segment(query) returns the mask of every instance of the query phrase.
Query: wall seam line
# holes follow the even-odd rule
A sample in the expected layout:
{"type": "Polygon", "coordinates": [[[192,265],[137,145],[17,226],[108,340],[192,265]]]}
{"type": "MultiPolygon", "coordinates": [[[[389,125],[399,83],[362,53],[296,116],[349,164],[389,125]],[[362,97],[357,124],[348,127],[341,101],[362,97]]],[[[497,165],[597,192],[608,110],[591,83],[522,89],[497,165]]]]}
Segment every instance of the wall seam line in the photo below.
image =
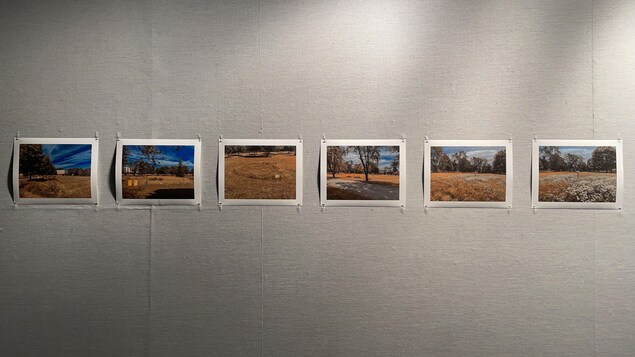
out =
{"type": "MultiPolygon", "coordinates": [[[[146,356],[151,356],[151,336],[152,332],[151,305],[151,285],[152,263],[152,243],[153,221],[153,210],[149,209],[149,223],[148,246],[148,256],[146,292],[147,300],[146,328],[145,345],[145,352],[146,356]]],[[[148,1],[149,13],[149,25],[150,29],[149,36],[149,59],[150,75],[149,112],[148,114],[151,119],[150,137],[155,139],[155,129],[157,122],[153,115],[154,107],[154,87],[155,83],[154,78],[155,73],[154,42],[153,11],[153,0],[148,1]]]]}
{"type": "MultiPolygon", "coordinates": [[[[597,214],[594,210],[593,215],[593,238],[594,242],[593,249],[593,290],[594,294],[593,299],[593,330],[594,336],[593,340],[594,356],[598,357],[597,336],[597,320],[598,316],[597,311],[598,297],[597,280],[597,214]]],[[[591,0],[591,79],[591,91],[592,96],[591,100],[592,120],[592,138],[596,139],[595,101],[595,32],[595,1],[591,0]]]]}
{"type": "Polygon", "coordinates": [[[147,283],[146,287],[147,291],[147,319],[146,324],[147,328],[146,335],[146,356],[150,356],[151,330],[151,301],[151,287],[152,265],[152,250],[153,216],[154,212],[151,208],[149,211],[150,216],[148,240],[148,264],[147,283]]]}
{"type": "Polygon", "coordinates": [[[264,355],[264,297],[265,282],[264,263],[264,208],[261,208],[261,357],[265,356],[264,355]]]}
{"type": "MultiPolygon", "coordinates": [[[[258,95],[258,113],[260,124],[259,134],[261,139],[263,138],[264,129],[263,100],[262,48],[262,0],[258,0],[258,78],[259,82],[258,95]]],[[[260,353],[261,357],[264,357],[264,331],[265,327],[264,314],[265,277],[264,268],[264,208],[261,206],[261,227],[260,248],[261,270],[261,334],[260,353]]]]}

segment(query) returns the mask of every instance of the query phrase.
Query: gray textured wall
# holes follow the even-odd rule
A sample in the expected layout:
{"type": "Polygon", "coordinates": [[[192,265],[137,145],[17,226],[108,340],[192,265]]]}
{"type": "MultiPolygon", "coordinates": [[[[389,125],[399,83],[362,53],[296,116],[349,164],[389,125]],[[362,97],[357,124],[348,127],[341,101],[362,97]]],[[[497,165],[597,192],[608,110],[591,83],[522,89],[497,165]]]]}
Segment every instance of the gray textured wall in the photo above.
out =
{"type": "Polygon", "coordinates": [[[420,1],[394,0],[284,1],[168,1],[15,1],[0,3],[0,171],[8,176],[15,131],[31,137],[87,137],[97,130],[101,136],[100,208],[14,208],[8,188],[0,190],[0,349],[3,355],[206,356],[628,356],[635,351],[635,87],[635,0],[420,1]],[[530,211],[530,139],[535,132],[542,139],[625,139],[626,196],[623,212],[530,211]],[[474,209],[435,209],[424,215],[421,177],[424,135],[436,139],[500,139],[511,133],[515,139],[514,211],[474,209]],[[185,209],[115,210],[112,188],[112,165],[116,131],[129,138],[191,138],[203,135],[203,211],[185,209]],[[395,138],[408,134],[408,210],[404,213],[392,208],[319,209],[317,184],[319,141],[323,132],[330,138],[395,138]],[[215,173],[218,134],[233,138],[294,138],[301,132],[305,139],[305,205],[299,214],[294,208],[216,208],[215,173]]]}

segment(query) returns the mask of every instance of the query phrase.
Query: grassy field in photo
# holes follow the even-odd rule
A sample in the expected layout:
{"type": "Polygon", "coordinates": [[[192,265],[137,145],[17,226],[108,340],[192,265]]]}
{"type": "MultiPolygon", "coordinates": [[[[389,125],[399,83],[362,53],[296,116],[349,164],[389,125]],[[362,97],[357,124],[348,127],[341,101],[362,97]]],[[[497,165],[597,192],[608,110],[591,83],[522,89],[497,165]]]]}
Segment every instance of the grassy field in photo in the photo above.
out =
{"type": "Polygon", "coordinates": [[[430,151],[430,201],[461,202],[505,202],[506,196],[507,150],[505,146],[431,146],[430,151]]]}
{"type": "Polygon", "coordinates": [[[544,202],[616,202],[616,197],[617,180],[615,173],[585,172],[541,172],[539,175],[539,201],[544,202]]]}
{"type": "Polygon", "coordinates": [[[484,202],[504,202],[506,198],[506,175],[502,174],[482,173],[441,172],[440,172],[431,174],[431,189],[430,197],[431,201],[461,201],[484,202]]]}
{"type": "Polygon", "coordinates": [[[175,175],[123,175],[122,184],[122,195],[124,199],[194,199],[194,179],[192,175],[188,175],[183,177],[179,177],[175,175]]]}
{"type": "Polygon", "coordinates": [[[365,183],[365,178],[364,174],[359,173],[337,173],[334,178],[330,173],[327,178],[327,199],[332,200],[399,200],[399,185],[400,177],[396,175],[369,174],[369,181],[365,183]]]}
{"type": "Polygon", "coordinates": [[[232,155],[224,158],[225,166],[224,178],[225,188],[224,193],[225,199],[296,199],[296,155],[289,153],[274,153],[267,156],[259,152],[257,155],[232,155]]]}
{"type": "Polygon", "coordinates": [[[88,144],[19,144],[19,198],[91,198],[91,176],[92,146],[88,144]]]}
{"type": "Polygon", "coordinates": [[[57,176],[49,176],[35,177],[30,180],[26,178],[19,178],[19,193],[21,198],[91,198],[91,180],[90,176],[57,176]]]}

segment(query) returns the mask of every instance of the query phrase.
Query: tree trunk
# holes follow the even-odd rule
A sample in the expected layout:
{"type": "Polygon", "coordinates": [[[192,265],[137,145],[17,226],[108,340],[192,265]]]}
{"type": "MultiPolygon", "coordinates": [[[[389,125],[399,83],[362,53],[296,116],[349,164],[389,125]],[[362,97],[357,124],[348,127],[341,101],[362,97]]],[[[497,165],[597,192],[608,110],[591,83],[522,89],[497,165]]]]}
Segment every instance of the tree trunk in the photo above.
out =
{"type": "Polygon", "coordinates": [[[368,178],[369,174],[368,171],[364,171],[365,177],[365,181],[368,182],[369,182],[369,176],[368,178]]]}

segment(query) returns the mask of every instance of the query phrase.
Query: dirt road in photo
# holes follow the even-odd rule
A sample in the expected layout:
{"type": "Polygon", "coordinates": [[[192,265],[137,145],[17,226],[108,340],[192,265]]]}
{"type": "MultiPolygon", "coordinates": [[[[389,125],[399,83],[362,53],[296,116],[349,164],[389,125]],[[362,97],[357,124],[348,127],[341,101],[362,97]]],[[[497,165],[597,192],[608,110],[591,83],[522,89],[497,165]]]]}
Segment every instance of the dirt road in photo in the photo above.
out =
{"type": "Polygon", "coordinates": [[[327,180],[327,199],[332,200],[399,200],[399,175],[369,175],[369,182],[366,182],[363,174],[337,174],[334,179],[330,174],[327,180]]]}

